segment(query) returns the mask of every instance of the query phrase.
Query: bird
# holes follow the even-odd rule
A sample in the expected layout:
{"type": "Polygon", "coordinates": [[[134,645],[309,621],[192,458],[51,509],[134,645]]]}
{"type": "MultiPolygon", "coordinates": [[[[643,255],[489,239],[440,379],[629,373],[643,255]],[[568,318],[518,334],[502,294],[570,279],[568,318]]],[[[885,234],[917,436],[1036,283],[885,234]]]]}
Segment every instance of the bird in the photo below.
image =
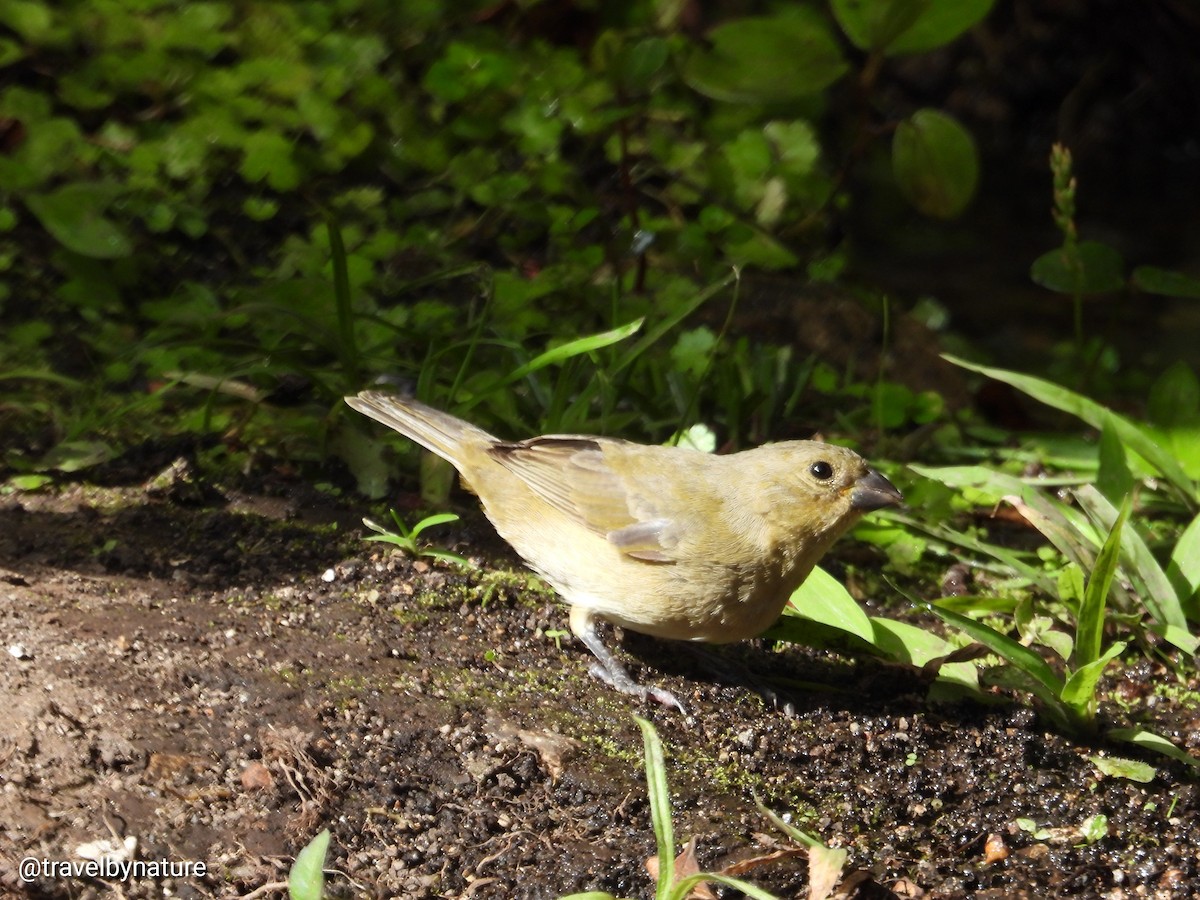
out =
{"type": "Polygon", "coordinates": [[[458,417],[399,394],[367,389],[344,400],[350,407],[392,429],[452,464],[498,533],[569,606],[569,627],[596,659],[590,673],[624,694],[684,710],[683,704],[665,688],[638,683],[602,641],[597,627],[602,621],[654,637],[719,644],[756,637],[776,622],[791,595],[833,543],[867,512],[903,503],[902,495],[887,478],[849,448],[813,441],[783,441],[721,456],[683,447],[648,445],[611,437],[551,434],[507,442],[458,417]]]}

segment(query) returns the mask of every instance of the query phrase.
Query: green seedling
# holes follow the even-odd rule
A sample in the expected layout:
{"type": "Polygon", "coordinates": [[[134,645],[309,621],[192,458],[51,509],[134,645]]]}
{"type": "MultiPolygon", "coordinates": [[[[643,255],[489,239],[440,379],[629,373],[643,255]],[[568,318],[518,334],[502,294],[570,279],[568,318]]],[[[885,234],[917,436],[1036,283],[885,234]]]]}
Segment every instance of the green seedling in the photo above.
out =
{"type": "MultiPolygon", "coordinates": [[[[722,874],[702,872],[676,876],[676,850],[663,746],[650,721],[634,716],[643,734],[646,773],[650,803],[652,824],[656,839],[658,867],[654,896],[656,900],[686,900],[695,888],[706,882],[712,882],[736,889],[754,900],[779,900],[776,896],[743,880],[722,874]]],[[[619,900],[613,894],[600,891],[590,891],[563,896],[560,900],[619,900]]]]}
{"type": "Polygon", "coordinates": [[[363,538],[368,541],[390,543],[412,556],[429,558],[441,561],[454,563],[467,568],[474,568],[473,564],[461,555],[450,551],[419,544],[418,539],[423,531],[433,526],[458,521],[460,516],[450,513],[444,513],[427,516],[409,529],[393,508],[389,512],[397,531],[392,531],[368,518],[363,519],[364,526],[377,533],[363,538]]]}

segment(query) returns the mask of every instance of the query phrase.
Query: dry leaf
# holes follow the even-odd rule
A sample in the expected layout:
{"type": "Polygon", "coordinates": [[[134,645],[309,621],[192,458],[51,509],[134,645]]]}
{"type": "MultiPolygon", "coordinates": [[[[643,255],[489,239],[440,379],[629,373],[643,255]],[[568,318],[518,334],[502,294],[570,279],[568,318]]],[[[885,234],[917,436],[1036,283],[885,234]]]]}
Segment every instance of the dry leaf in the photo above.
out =
{"type": "Polygon", "coordinates": [[[831,848],[819,845],[808,848],[809,876],[809,887],[808,900],[826,900],[841,879],[848,853],[844,848],[831,848]]]}
{"type": "Polygon", "coordinates": [[[537,753],[542,764],[554,782],[558,781],[564,769],[564,760],[581,745],[577,740],[548,729],[530,730],[522,729],[493,711],[489,711],[485,726],[486,731],[493,740],[515,740],[537,753]]]}
{"type": "MultiPolygon", "coordinates": [[[[683,879],[700,873],[700,869],[695,856],[695,838],[691,838],[685,845],[675,860],[674,869],[673,886],[683,879]]],[[[692,888],[688,895],[688,900],[719,900],[705,882],[701,882],[692,888]]],[[[653,880],[657,881],[659,877],[659,865],[657,856],[650,856],[645,863],[645,867],[653,880]]]]}

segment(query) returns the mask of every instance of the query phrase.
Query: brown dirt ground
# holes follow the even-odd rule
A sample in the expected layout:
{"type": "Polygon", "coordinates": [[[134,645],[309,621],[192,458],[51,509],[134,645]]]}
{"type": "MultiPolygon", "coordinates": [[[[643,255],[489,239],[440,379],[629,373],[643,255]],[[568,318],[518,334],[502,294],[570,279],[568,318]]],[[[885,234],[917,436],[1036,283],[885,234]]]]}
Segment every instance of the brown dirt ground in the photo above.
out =
{"type": "MultiPolygon", "coordinates": [[[[930,704],[919,676],[884,666],[795,648],[777,654],[754,642],[722,651],[726,661],[783,687],[788,705],[771,705],[678,646],[630,636],[623,647],[637,675],[668,687],[689,705],[690,716],[638,705],[588,678],[585,653],[572,639],[554,640],[566,617],[551,595],[502,569],[514,563],[480,519],[437,535],[503,567],[465,576],[358,540],[358,510],[294,483],[258,484],[252,493],[207,488],[184,494],[79,486],[61,493],[0,496],[0,696],[8,709],[0,722],[0,895],[46,898],[242,897],[284,877],[296,851],[324,826],[332,829],[328,889],[333,897],[555,898],[572,891],[603,890],[628,898],[653,895],[644,861],[654,853],[635,711],[654,721],[666,746],[678,839],[695,837],[700,865],[711,870],[791,846],[755,809],[752,793],[828,843],[849,849],[844,897],[1200,897],[1200,790],[1183,766],[1151,755],[1157,774],[1147,785],[1101,775],[1089,756],[1131,753],[1126,748],[1084,745],[1043,729],[1035,713],[1008,705],[930,704]],[[138,860],[204,861],[205,878],[19,878],[22,857],[80,861],[81,844],[132,839],[138,860]],[[1086,844],[1077,829],[1096,813],[1108,816],[1108,836],[1086,844]]],[[[1121,674],[1116,686],[1135,711],[1194,753],[1200,743],[1195,693],[1164,701],[1152,688],[1173,675],[1144,663],[1121,674]]],[[[759,864],[745,876],[782,897],[807,897],[808,864],[796,855],[759,864]]],[[[843,540],[834,558],[871,564],[870,549],[843,540]]]]}

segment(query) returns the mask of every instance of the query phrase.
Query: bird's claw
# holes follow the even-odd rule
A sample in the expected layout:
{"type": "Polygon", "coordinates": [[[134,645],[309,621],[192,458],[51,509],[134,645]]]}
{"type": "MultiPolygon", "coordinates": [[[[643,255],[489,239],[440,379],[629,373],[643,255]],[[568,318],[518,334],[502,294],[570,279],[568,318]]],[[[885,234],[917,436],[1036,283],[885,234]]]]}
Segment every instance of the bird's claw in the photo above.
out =
{"type": "Polygon", "coordinates": [[[665,707],[677,709],[681,715],[687,716],[687,710],[674,694],[665,689],[636,683],[624,670],[612,671],[599,662],[594,662],[589,668],[589,674],[621,692],[637,697],[643,701],[652,700],[665,707]]]}

